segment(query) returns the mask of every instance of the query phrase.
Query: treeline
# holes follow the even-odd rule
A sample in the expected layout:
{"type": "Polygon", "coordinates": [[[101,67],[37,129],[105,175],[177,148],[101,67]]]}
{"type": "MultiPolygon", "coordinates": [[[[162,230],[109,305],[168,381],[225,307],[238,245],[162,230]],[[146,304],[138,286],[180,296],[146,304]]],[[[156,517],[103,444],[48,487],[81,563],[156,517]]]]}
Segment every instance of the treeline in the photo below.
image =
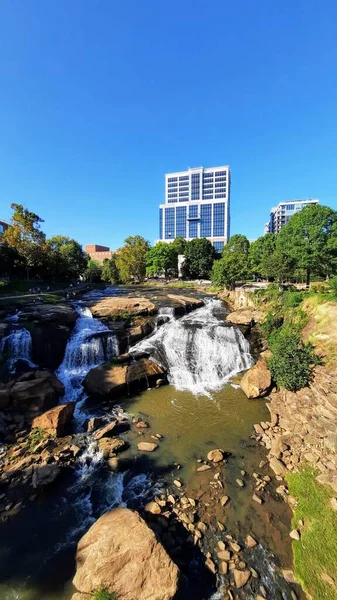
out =
{"type": "Polygon", "coordinates": [[[48,238],[41,229],[42,219],[36,214],[26,209],[20,204],[11,204],[13,212],[9,228],[0,237],[0,276],[31,279],[39,279],[49,281],[63,280],[67,279],[72,280],[84,275],[87,269],[89,257],[85,253],[77,241],[66,236],[58,235],[48,238]]]}

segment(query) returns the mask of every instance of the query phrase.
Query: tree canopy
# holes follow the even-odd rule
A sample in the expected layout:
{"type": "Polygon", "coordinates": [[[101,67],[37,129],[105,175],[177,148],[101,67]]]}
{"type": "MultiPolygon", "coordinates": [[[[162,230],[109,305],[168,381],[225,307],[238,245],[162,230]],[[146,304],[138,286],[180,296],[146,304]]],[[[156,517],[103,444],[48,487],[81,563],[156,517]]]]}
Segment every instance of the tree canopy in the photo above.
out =
{"type": "Polygon", "coordinates": [[[38,215],[24,208],[22,204],[11,203],[11,207],[14,212],[12,216],[10,225],[6,231],[2,234],[2,242],[15,249],[18,254],[22,257],[26,270],[27,279],[29,279],[30,268],[42,265],[45,257],[46,245],[46,236],[40,229],[40,225],[43,221],[38,215]]]}
{"type": "Polygon", "coordinates": [[[186,243],[185,250],[185,260],[184,269],[187,276],[191,278],[209,278],[215,257],[215,251],[211,242],[205,238],[196,238],[186,243]]]}
{"type": "Polygon", "coordinates": [[[155,246],[148,251],[146,257],[146,274],[150,276],[157,276],[162,274],[166,277],[170,276],[175,276],[177,273],[178,253],[173,243],[158,242],[155,246]]]}
{"type": "Polygon", "coordinates": [[[213,266],[212,275],[212,280],[214,284],[228,287],[235,290],[235,286],[238,281],[244,281],[250,276],[249,253],[249,242],[245,235],[237,234],[230,238],[229,242],[224,247],[222,253],[222,258],[216,261],[213,266]]]}
{"type": "Polygon", "coordinates": [[[149,242],[139,235],[126,237],[124,246],[116,252],[116,263],[120,276],[122,282],[139,282],[143,281],[146,273],[146,255],[150,248],[149,242]]]}
{"type": "Polygon", "coordinates": [[[119,273],[116,262],[116,256],[114,255],[109,259],[103,259],[103,265],[101,274],[101,278],[103,282],[108,283],[115,285],[120,283],[119,273]]]}

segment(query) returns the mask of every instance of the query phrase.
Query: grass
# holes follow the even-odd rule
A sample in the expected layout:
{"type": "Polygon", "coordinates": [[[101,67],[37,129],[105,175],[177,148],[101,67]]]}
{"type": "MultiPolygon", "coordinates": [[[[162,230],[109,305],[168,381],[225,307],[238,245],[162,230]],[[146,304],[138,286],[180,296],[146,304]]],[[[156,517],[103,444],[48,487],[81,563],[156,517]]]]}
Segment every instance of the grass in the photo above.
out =
{"type": "Polygon", "coordinates": [[[107,588],[103,586],[97,590],[92,594],[93,599],[96,600],[118,600],[117,595],[113,592],[109,592],[107,588]]]}
{"type": "Polygon", "coordinates": [[[290,494],[298,501],[293,517],[292,524],[295,529],[299,528],[299,522],[302,518],[304,524],[301,530],[301,540],[293,542],[294,562],[294,570],[296,578],[312,600],[337,600],[337,511],[333,510],[330,503],[331,498],[335,495],[332,489],[317,482],[315,473],[310,467],[306,467],[300,472],[292,473],[287,476],[290,494]],[[321,577],[325,574],[334,580],[335,586],[325,582],[321,577]]]}

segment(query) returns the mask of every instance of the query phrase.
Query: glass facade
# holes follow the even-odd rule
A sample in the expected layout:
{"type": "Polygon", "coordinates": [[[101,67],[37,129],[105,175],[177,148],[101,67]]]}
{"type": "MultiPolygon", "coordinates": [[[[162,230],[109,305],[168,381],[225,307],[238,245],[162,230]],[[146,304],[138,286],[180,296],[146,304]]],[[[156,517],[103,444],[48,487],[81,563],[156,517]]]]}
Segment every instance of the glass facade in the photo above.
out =
{"type": "Polygon", "coordinates": [[[179,205],[176,209],[176,237],[180,236],[185,238],[186,236],[186,207],[179,207],[179,205]]]}
{"type": "Polygon", "coordinates": [[[161,207],[159,210],[159,239],[163,239],[163,210],[161,207]]]}
{"type": "Polygon", "coordinates": [[[224,246],[224,242],[219,241],[215,241],[214,243],[213,241],[213,245],[216,252],[221,254],[224,246]]]}
{"type": "Polygon", "coordinates": [[[191,199],[194,200],[199,200],[200,198],[200,176],[199,172],[198,174],[193,173],[191,176],[191,199]]]}
{"type": "Polygon", "coordinates": [[[213,207],[213,237],[220,237],[224,236],[225,226],[225,203],[215,203],[213,207]]]}
{"type": "Polygon", "coordinates": [[[200,236],[203,237],[210,237],[212,233],[212,205],[210,204],[204,204],[206,205],[201,205],[200,212],[200,236]]]}
{"type": "Polygon", "coordinates": [[[174,239],[175,237],[175,208],[166,208],[165,211],[165,239],[174,239]]]}

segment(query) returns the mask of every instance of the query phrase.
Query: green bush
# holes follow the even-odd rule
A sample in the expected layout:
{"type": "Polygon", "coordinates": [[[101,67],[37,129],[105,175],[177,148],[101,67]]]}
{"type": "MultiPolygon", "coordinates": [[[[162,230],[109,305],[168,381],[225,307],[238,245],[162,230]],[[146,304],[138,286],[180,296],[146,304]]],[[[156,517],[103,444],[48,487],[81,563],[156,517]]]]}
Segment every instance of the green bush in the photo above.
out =
{"type": "Polygon", "coordinates": [[[118,600],[117,595],[113,592],[109,592],[107,587],[103,586],[97,590],[92,595],[94,600],[118,600]]]}
{"type": "Polygon", "coordinates": [[[285,308],[295,308],[300,305],[307,293],[303,292],[295,291],[288,290],[284,295],[283,299],[283,303],[285,308]]]}
{"type": "Polygon", "coordinates": [[[269,339],[272,334],[283,325],[283,316],[275,313],[271,311],[268,311],[261,325],[261,329],[265,337],[269,339]]]}
{"type": "Polygon", "coordinates": [[[273,378],[279,387],[283,387],[294,392],[306,386],[310,382],[313,365],[319,362],[318,356],[314,353],[312,345],[303,343],[298,333],[289,331],[289,328],[282,328],[272,334],[269,340],[273,356],[269,359],[268,364],[273,378]]]}
{"type": "Polygon", "coordinates": [[[333,276],[329,281],[328,284],[331,290],[332,294],[334,298],[337,298],[337,276],[333,276]]]}

